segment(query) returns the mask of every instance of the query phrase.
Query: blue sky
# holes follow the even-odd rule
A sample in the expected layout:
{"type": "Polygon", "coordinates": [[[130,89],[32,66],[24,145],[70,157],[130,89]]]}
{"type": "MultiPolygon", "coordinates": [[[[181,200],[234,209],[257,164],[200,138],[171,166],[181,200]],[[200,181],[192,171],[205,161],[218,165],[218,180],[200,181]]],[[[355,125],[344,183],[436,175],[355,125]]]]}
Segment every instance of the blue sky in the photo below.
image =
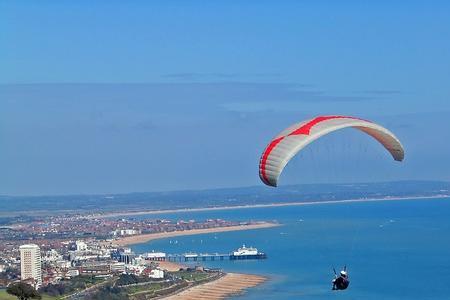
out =
{"type": "Polygon", "coordinates": [[[449,180],[450,148],[450,4],[438,1],[379,1],[370,4],[357,1],[114,1],[1,1],[0,9],[0,194],[42,194],[103,193],[242,186],[260,184],[257,172],[259,155],[272,136],[292,123],[320,114],[349,114],[374,120],[390,128],[404,143],[407,152],[404,164],[395,164],[379,146],[363,135],[348,131],[324,139],[290,164],[282,178],[282,183],[364,181],[407,179],[428,179],[449,180]]]}

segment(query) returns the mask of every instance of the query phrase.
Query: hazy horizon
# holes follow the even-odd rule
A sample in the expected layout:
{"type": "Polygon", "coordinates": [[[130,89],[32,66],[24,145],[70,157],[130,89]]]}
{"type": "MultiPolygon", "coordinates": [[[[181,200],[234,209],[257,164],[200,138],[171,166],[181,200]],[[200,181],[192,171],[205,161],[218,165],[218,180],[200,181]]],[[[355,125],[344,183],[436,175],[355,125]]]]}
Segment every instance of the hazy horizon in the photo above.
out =
{"type": "MultiPolygon", "coordinates": [[[[197,189],[193,188],[189,189],[162,190],[146,191],[137,191],[118,193],[90,193],[44,194],[16,195],[0,194],[0,197],[13,199],[22,198],[35,198],[48,197],[52,198],[63,197],[67,197],[106,196],[104,197],[112,196],[139,195],[152,194],[165,196],[180,193],[198,193],[216,191],[224,192],[225,191],[241,191],[249,189],[259,189],[260,192],[274,195],[276,194],[270,192],[275,192],[279,195],[283,195],[283,192],[289,191],[292,188],[307,188],[310,193],[312,187],[322,187],[326,186],[333,187],[343,187],[360,186],[381,185],[386,184],[390,185],[401,184],[407,184],[416,183],[421,185],[432,184],[450,184],[450,181],[438,180],[396,180],[392,181],[382,181],[364,182],[366,181],[357,182],[319,183],[309,183],[287,184],[275,188],[259,184],[255,185],[224,187],[215,187],[203,189],[197,189]]],[[[433,192],[426,187],[419,188],[420,192],[425,193],[433,192]]],[[[433,196],[440,191],[434,190],[433,196]]],[[[410,195],[405,198],[413,197],[410,195]]],[[[330,192],[325,190],[324,193],[330,192]]],[[[446,188],[445,190],[442,191],[448,191],[446,188]]]]}

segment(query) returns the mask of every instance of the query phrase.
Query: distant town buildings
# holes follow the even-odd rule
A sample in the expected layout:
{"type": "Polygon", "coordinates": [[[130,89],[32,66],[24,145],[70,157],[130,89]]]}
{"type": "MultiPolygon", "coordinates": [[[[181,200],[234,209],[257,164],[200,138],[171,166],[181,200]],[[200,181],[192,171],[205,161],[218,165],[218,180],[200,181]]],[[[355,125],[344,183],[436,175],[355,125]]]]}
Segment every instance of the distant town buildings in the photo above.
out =
{"type": "Polygon", "coordinates": [[[86,251],[87,249],[87,245],[84,241],[78,240],[75,243],[76,246],[76,250],[79,251],[86,251]]]}
{"type": "Polygon", "coordinates": [[[64,215],[60,216],[31,217],[16,227],[10,227],[0,228],[0,288],[6,288],[9,284],[22,280],[38,288],[71,280],[77,276],[104,277],[118,276],[122,274],[131,274],[159,280],[165,277],[164,271],[158,268],[158,263],[167,259],[167,254],[163,252],[155,252],[140,254],[136,254],[129,248],[121,246],[115,242],[126,236],[141,234],[159,233],[244,225],[248,225],[252,222],[227,221],[220,219],[208,219],[203,221],[187,220],[174,221],[162,219],[128,219],[96,218],[78,215],[64,215]],[[23,245],[26,240],[37,243],[23,245]]]}
{"type": "Polygon", "coordinates": [[[35,286],[38,289],[42,284],[41,256],[40,249],[38,245],[32,244],[27,244],[19,247],[21,260],[21,279],[24,280],[30,279],[34,280],[35,286]]]}
{"type": "Polygon", "coordinates": [[[118,235],[123,236],[132,235],[136,235],[141,233],[140,230],[130,229],[123,229],[119,230],[113,231],[113,235],[116,236],[118,235]]]}
{"type": "Polygon", "coordinates": [[[127,264],[131,264],[134,258],[135,258],[135,254],[132,252],[130,248],[124,248],[123,251],[119,251],[119,262],[123,262],[127,264]]]}
{"type": "Polygon", "coordinates": [[[60,216],[32,217],[19,227],[13,228],[0,228],[0,247],[1,253],[9,246],[3,241],[8,241],[16,244],[18,241],[31,240],[35,241],[40,240],[39,245],[46,246],[41,250],[46,251],[52,249],[60,248],[62,243],[70,241],[69,250],[78,251],[86,251],[87,247],[86,240],[90,238],[95,238],[105,240],[113,240],[119,238],[141,234],[145,234],[169,232],[197,229],[203,229],[241,225],[240,222],[217,219],[210,219],[198,222],[194,220],[179,220],[175,222],[163,219],[130,219],[94,218],[86,216],[74,215],[64,215],[60,216]]]}
{"type": "Polygon", "coordinates": [[[111,272],[114,273],[125,273],[126,269],[126,267],[125,263],[121,262],[116,262],[118,263],[112,263],[110,267],[111,272]]]}

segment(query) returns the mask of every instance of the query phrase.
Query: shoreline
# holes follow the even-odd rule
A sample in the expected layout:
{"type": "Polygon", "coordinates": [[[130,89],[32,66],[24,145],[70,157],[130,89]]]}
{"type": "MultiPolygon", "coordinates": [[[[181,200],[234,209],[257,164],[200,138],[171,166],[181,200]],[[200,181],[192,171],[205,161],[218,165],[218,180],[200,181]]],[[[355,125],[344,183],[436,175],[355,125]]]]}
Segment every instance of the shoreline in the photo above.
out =
{"type": "Polygon", "coordinates": [[[143,234],[131,236],[123,237],[113,242],[119,246],[126,246],[144,243],[155,240],[173,237],[194,235],[215,233],[235,231],[252,230],[268,228],[276,227],[282,224],[267,222],[258,222],[258,223],[247,225],[237,225],[233,226],[217,227],[201,229],[197,229],[178,231],[155,233],[143,234]]]}
{"type": "Polygon", "coordinates": [[[160,298],[160,299],[175,300],[205,299],[212,300],[224,299],[230,296],[242,294],[248,289],[261,284],[267,281],[267,277],[256,275],[236,273],[226,273],[225,275],[215,280],[202,284],[191,287],[169,296],[160,298]]]}
{"type": "Polygon", "coordinates": [[[296,202],[287,202],[264,204],[241,205],[233,206],[210,207],[200,208],[171,209],[163,210],[132,211],[123,213],[117,212],[99,214],[88,216],[88,218],[108,218],[126,216],[149,215],[154,215],[170,213],[179,213],[194,212],[211,211],[258,208],[277,207],[293,206],[312,205],[330,204],[351,203],[386,201],[416,200],[423,199],[440,199],[449,198],[450,195],[435,195],[431,196],[420,196],[398,197],[368,198],[347,199],[337,200],[312,201],[296,202]]]}

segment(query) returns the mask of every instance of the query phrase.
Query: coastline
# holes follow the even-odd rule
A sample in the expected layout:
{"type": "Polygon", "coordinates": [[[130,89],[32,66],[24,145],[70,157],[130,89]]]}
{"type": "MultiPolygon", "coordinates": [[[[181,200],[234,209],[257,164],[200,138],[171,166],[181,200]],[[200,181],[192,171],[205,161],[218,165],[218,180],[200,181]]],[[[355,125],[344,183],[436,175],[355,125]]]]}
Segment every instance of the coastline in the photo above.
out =
{"type": "Polygon", "coordinates": [[[120,246],[125,246],[137,244],[144,243],[154,240],[167,238],[172,237],[184,236],[193,235],[224,232],[234,231],[251,230],[268,228],[280,226],[280,224],[267,222],[258,222],[258,223],[247,225],[241,225],[221,227],[217,227],[202,229],[196,229],[180,231],[167,232],[144,234],[124,237],[117,240],[114,243],[120,246]]]}
{"type": "Polygon", "coordinates": [[[293,206],[311,205],[351,203],[385,201],[419,200],[420,199],[440,199],[449,198],[450,195],[434,195],[432,196],[419,196],[397,197],[369,198],[346,199],[338,200],[311,201],[297,202],[287,202],[264,204],[241,205],[231,206],[212,207],[200,208],[171,209],[163,210],[156,210],[121,212],[117,212],[98,214],[88,216],[88,218],[108,218],[126,216],[149,215],[157,214],[176,213],[211,211],[258,208],[276,207],[293,206]]]}
{"type": "Polygon", "coordinates": [[[161,299],[176,300],[204,299],[215,300],[224,299],[229,296],[241,294],[246,290],[266,282],[267,278],[262,276],[257,275],[234,273],[226,273],[224,276],[213,281],[191,287],[187,289],[161,299]]]}

